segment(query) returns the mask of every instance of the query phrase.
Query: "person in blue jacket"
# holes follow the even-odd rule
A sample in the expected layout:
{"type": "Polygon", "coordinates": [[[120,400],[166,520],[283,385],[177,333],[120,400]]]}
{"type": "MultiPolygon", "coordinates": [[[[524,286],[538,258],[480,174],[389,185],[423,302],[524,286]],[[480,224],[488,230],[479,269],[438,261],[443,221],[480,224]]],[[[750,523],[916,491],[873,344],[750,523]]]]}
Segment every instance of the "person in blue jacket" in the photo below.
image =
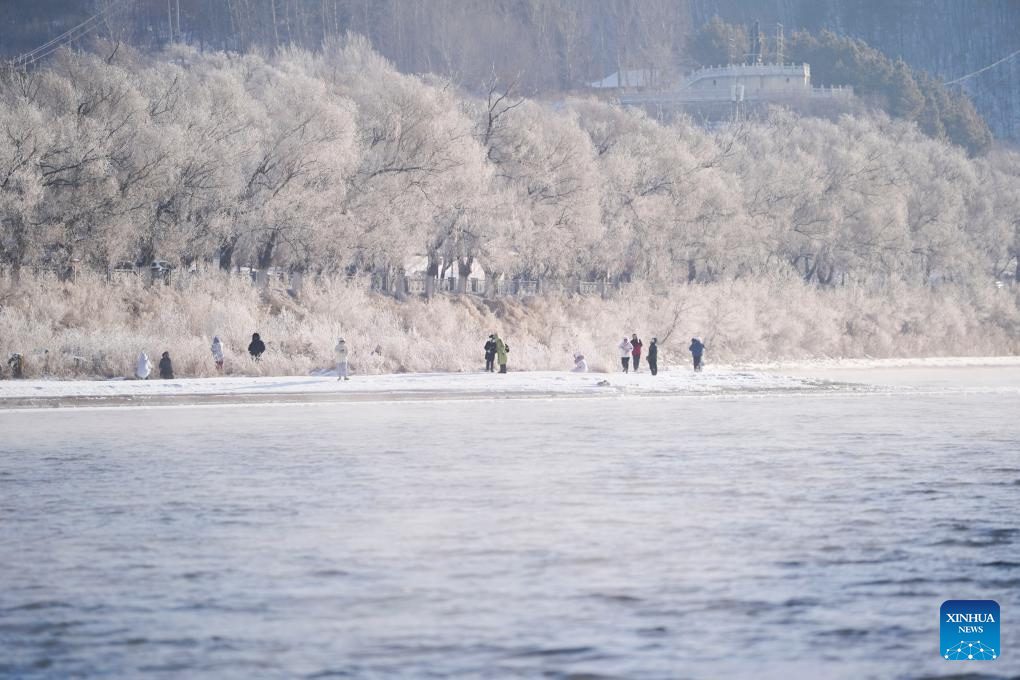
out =
{"type": "Polygon", "coordinates": [[[702,370],[702,357],[706,347],[699,338],[692,338],[689,349],[692,354],[694,371],[699,372],[702,370]]]}

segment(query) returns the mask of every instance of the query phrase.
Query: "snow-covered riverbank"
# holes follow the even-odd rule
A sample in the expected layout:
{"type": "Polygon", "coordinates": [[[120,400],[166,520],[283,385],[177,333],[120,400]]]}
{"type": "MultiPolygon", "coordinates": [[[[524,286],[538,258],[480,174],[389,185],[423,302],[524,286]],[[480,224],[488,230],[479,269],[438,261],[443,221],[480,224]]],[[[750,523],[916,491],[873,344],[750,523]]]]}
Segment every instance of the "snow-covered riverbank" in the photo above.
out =
{"type": "Polygon", "coordinates": [[[208,403],[234,403],[280,401],[443,399],[668,395],[706,395],[873,391],[891,389],[1020,390],[1020,358],[1014,357],[903,360],[806,362],[735,367],[714,366],[697,375],[685,367],[675,367],[654,377],[648,373],[580,374],[550,371],[514,372],[504,375],[484,373],[420,373],[356,376],[344,383],[331,376],[232,377],[161,380],[32,380],[0,382],[0,408],[208,403]]]}

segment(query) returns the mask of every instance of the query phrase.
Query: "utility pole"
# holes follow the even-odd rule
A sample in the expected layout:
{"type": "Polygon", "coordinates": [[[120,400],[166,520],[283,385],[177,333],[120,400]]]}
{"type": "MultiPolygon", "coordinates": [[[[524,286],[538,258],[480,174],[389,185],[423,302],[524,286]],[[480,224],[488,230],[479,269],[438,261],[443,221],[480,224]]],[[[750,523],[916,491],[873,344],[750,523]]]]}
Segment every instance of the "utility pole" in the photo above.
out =
{"type": "Polygon", "coordinates": [[[167,0],[168,10],[168,16],[169,42],[171,45],[174,41],[173,38],[173,22],[172,7],[171,0],[167,0]]]}
{"type": "Polygon", "coordinates": [[[180,9],[180,0],[175,0],[176,4],[176,23],[178,38],[180,38],[181,32],[180,9]]]}

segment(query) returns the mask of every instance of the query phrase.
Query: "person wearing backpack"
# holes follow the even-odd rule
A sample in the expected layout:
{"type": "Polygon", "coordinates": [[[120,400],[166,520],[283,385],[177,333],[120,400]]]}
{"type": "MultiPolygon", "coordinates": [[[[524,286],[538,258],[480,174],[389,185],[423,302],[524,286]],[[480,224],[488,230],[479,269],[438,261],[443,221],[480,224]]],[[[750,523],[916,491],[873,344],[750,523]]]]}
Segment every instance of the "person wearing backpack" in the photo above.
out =
{"type": "Polygon", "coordinates": [[[702,357],[706,347],[700,339],[695,337],[693,338],[689,347],[689,350],[692,354],[694,372],[701,372],[703,366],[702,361],[702,357]]]}

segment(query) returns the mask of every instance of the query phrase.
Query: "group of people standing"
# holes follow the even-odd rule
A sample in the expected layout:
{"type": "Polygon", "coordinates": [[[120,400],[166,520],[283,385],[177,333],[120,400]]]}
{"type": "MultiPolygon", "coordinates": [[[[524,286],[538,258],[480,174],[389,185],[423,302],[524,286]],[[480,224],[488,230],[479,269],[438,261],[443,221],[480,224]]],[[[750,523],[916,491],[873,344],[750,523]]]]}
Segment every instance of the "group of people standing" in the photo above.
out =
{"type": "Polygon", "coordinates": [[[484,346],[484,352],[487,372],[494,372],[494,363],[499,363],[499,373],[503,374],[507,373],[508,354],[510,350],[509,345],[495,333],[491,333],[488,339],[484,346]]]}
{"type": "MultiPolygon", "coordinates": [[[[634,372],[638,372],[645,347],[635,332],[630,338],[624,337],[617,347],[623,372],[629,373],[632,365],[634,372]]],[[[494,363],[498,362],[500,373],[507,373],[507,355],[510,346],[495,333],[491,333],[484,346],[485,368],[486,372],[494,372],[494,363]]],[[[654,376],[658,371],[658,339],[653,337],[644,354],[650,373],[654,376]]],[[[702,359],[706,347],[699,338],[692,338],[689,350],[692,354],[694,371],[700,372],[703,366],[702,359]]],[[[583,354],[575,353],[573,372],[588,372],[588,364],[583,354]]]]}
{"type": "MultiPolygon", "coordinates": [[[[618,348],[623,372],[627,374],[632,360],[635,373],[639,370],[642,353],[644,345],[635,332],[630,339],[624,337],[618,348]]],[[[701,372],[703,367],[703,356],[707,346],[697,337],[691,339],[691,343],[688,349],[692,355],[694,372],[701,372]]],[[[653,337],[647,351],[646,359],[651,375],[657,375],[658,343],[657,338],[653,337]]]]}
{"type": "MultiPolygon", "coordinates": [[[[210,348],[215,367],[219,374],[224,373],[224,350],[222,342],[218,336],[214,336],[210,348]]],[[[143,350],[136,359],[135,376],[139,379],[148,379],[152,371],[152,364],[147,354],[143,350]]],[[[259,333],[254,333],[248,347],[248,352],[254,362],[258,362],[267,348],[259,333]]],[[[174,379],[172,360],[168,351],[164,351],[158,363],[159,375],[161,379],[174,379]]]]}
{"type": "MultiPolygon", "coordinates": [[[[148,379],[152,371],[152,364],[147,354],[143,351],[139,355],[136,361],[136,365],[135,374],[138,379],[148,379]]],[[[172,361],[168,351],[163,352],[158,365],[159,372],[162,379],[172,379],[174,378],[172,361]]]]}
{"type": "MultiPolygon", "coordinates": [[[[624,337],[622,341],[618,346],[623,372],[628,374],[631,361],[633,361],[633,368],[635,373],[639,370],[644,344],[634,332],[630,339],[624,337]]],[[[653,337],[647,351],[646,360],[650,371],[652,375],[657,375],[657,367],[658,351],[657,338],[653,337]]]]}
{"type": "MultiPolygon", "coordinates": [[[[495,372],[495,365],[499,364],[499,373],[506,374],[510,346],[496,333],[491,333],[484,346],[486,372],[495,372]]],[[[634,332],[630,338],[624,337],[618,346],[623,373],[629,373],[632,364],[634,372],[638,372],[644,348],[644,344],[634,332]]],[[[348,350],[345,339],[340,337],[334,349],[336,357],[337,380],[349,380],[348,350]]],[[[224,373],[224,348],[219,336],[214,336],[210,349],[218,374],[224,373]]],[[[658,371],[658,340],[653,337],[644,356],[650,372],[654,377],[658,371]]],[[[153,368],[147,353],[141,352],[137,358],[135,374],[138,379],[148,379],[153,368]]],[[[254,333],[247,350],[253,361],[258,362],[266,350],[266,345],[258,333],[254,333]]],[[[702,371],[702,358],[706,348],[699,338],[692,338],[690,347],[695,371],[702,371]]],[[[164,351],[158,364],[160,379],[174,379],[173,364],[168,351],[164,351]]],[[[574,353],[574,372],[588,372],[588,365],[583,354],[574,353]]]]}

